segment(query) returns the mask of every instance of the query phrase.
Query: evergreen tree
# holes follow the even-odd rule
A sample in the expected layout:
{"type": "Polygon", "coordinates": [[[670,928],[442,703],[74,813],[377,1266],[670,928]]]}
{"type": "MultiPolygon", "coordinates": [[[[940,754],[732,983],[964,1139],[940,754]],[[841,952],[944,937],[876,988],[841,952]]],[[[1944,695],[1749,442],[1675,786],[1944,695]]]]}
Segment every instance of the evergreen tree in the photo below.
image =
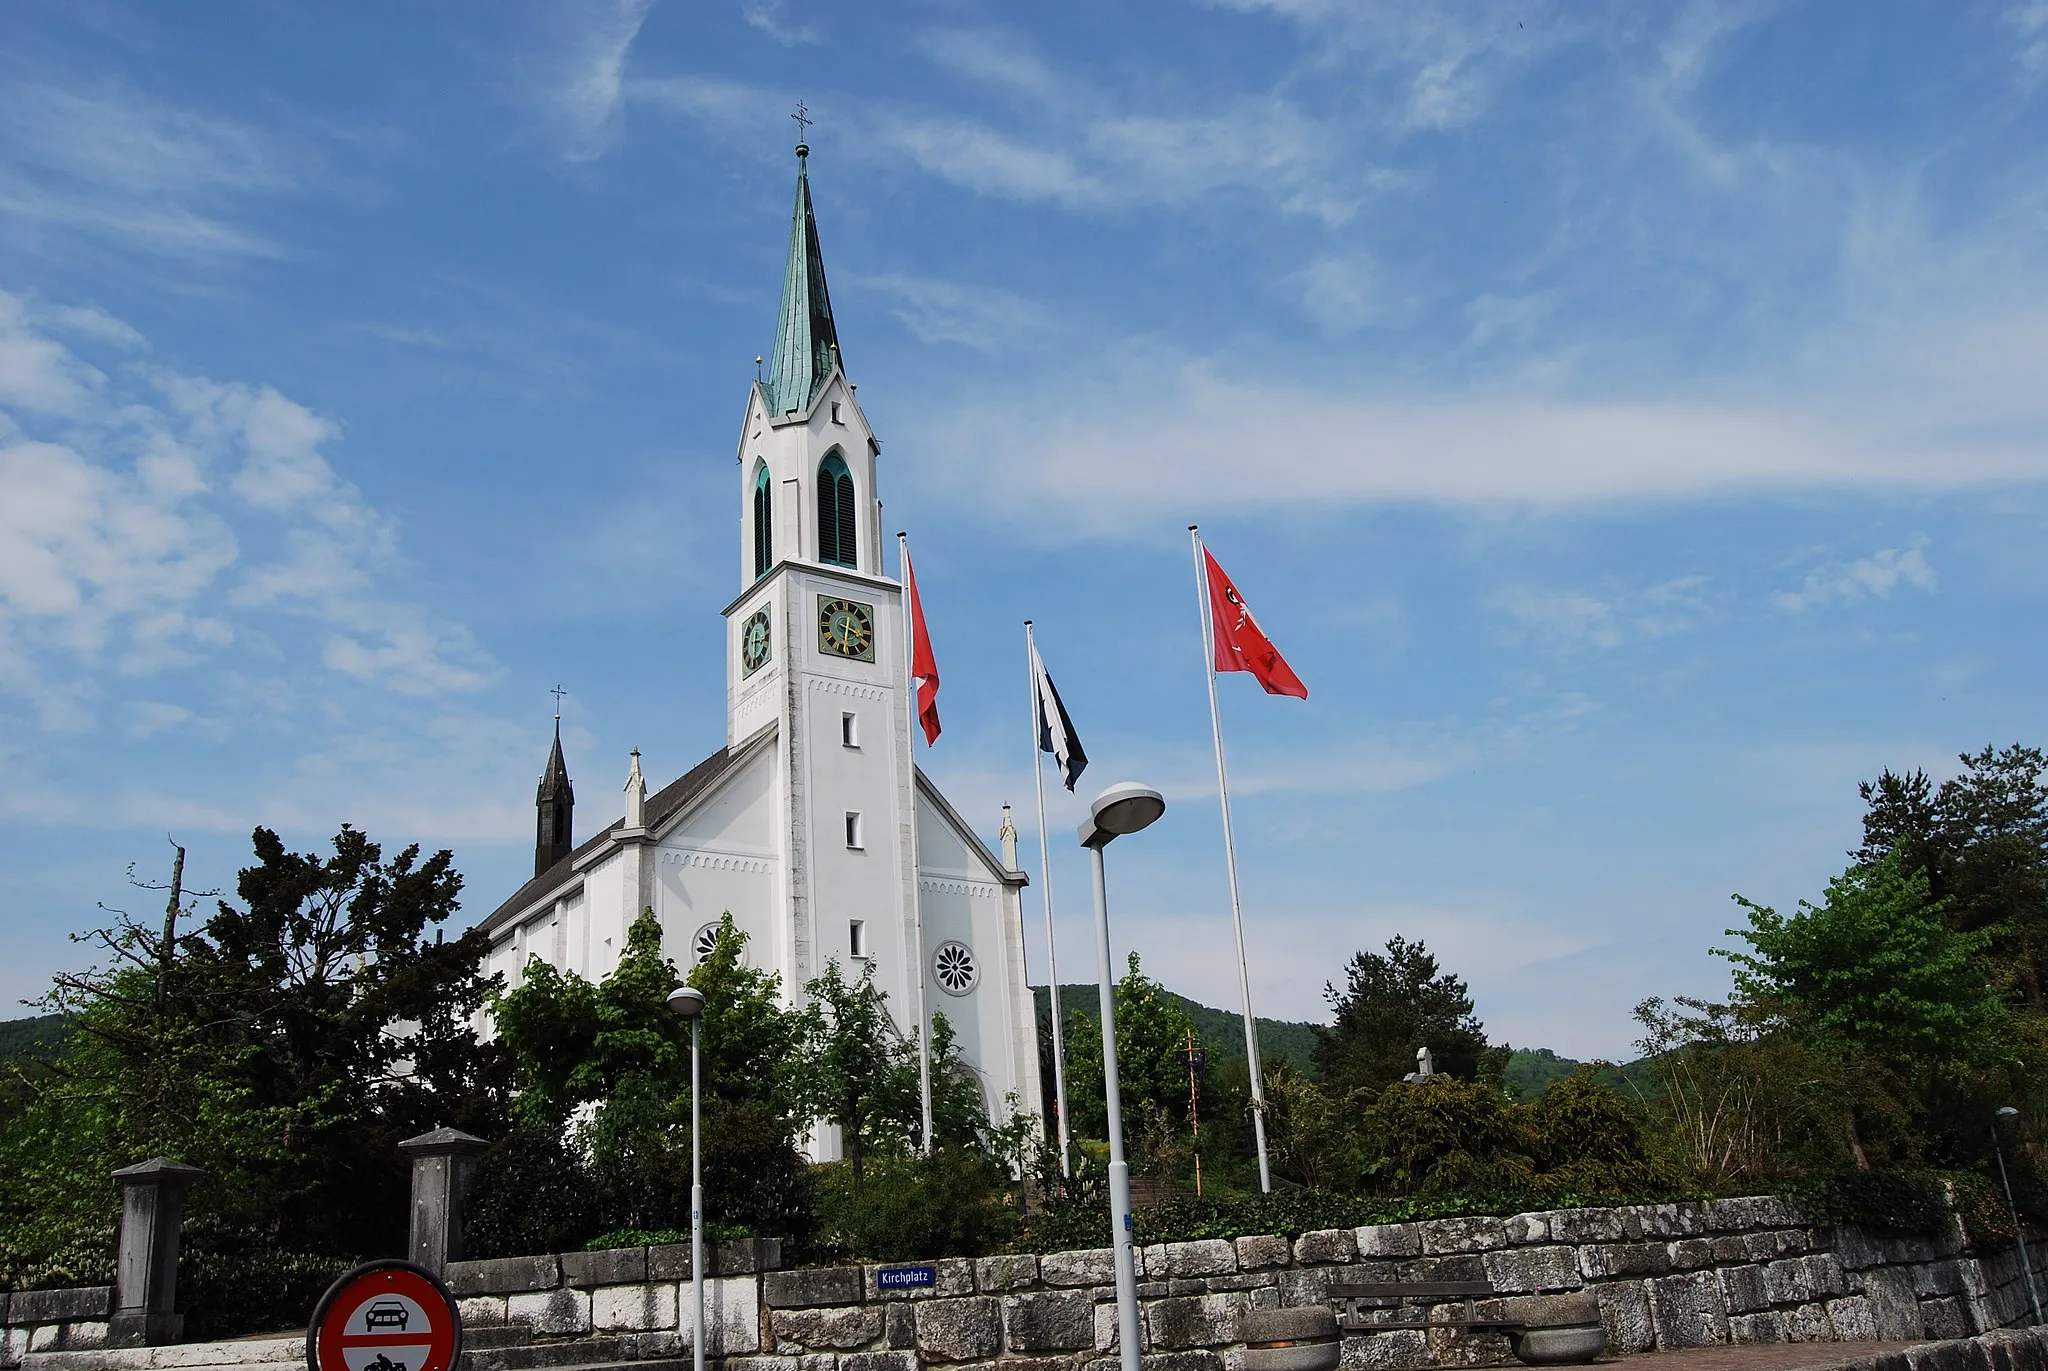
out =
{"type": "Polygon", "coordinates": [[[1465,982],[1440,967],[1423,942],[1396,936],[1387,942],[1385,955],[1360,950],[1347,964],[1345,989],[1326,984],[1325,997],[1333,1008],[1333,1023],[1318,1030],[1312,1061],[1324,1083],[1335,1095],[1358,1089],[1374,1092],[1414,1071],[1417,1049],[1429,1047],[1436,1071],[1469,1080],[1498,1082],[1510,1051],[1504,1046],[1490,1048],[1465,982]]]}

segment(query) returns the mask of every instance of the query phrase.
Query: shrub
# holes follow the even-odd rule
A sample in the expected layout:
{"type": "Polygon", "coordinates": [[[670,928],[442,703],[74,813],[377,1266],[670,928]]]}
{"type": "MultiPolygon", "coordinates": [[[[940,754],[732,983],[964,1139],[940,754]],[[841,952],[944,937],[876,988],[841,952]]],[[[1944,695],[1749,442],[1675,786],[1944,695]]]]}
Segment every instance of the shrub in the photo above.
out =
{"type": "Polygon", "coordinates": [[[1394,1193],[1425,1194],[1459,1191],[1519,1191],[1527,1188],[1535,1173],[1528,1154],[1532,1145],[1523,1118],[1499,1088],[1440,1075],[1417,1082],[1396,1082],[1385,1087],[1363,1116],[1371,1161],[1364,1167],[1369,1181],[1394,1193]]]}
{"type": "Polygon", "coordinates": [[[1628,1194],[1679,1188],[1681,1183],[1674,1169],[1654,1157],[1642,1107],[1597,1081],[1595,1067],[1583,1066],[1568,1076],[1552,1082],[1536,1100],[1522,1108],[1527,1120],[1532,1154],[1540,1173],[1534,1180],[1535,1187],[1589,1195],[1628,1194]]]}
{"type": "Polygon", "coordinates": [[[815,1168],[819,1255],[887,1261],[946,1256],[977,1256],[998,1250],[1015,1233],[1017,1218],[1003,1201],[1006,1179],[998,1167],[977,1152],[943,1148],[926,1157],[869,1160],[858,1183],[848,1163],[815,1168]]]}
{"type": "Polygon", "coordinates": [[[354,1259],[262,1248],[227,1253],[203,1249],[182,1253],[178,1284],[180,1303],[186,1312],[185,1338],[195,1341],[304,1329],[321,1294],[343,1272],[358,1263],[354,1259]]]}
{"type": "Polygon", "coordinates": [[[713,1108],[703,1120],[704,1167],[707,1223],[716,1223],[727,1236],[747,1235],[782,1238],[789,1252],[799,1254],[809,1249],[817,1231],[816,1202],[809,1167],[789,1133],[787,1122],[764,1104],[733,1104],[713,1108]]]}
{"type": "Polygon", "coordinates": [[[599,1229],[588,1178],[576,1157],[551,1128],[521,1124],[489,1148],[481,1158],[465,1207],[465,1247],[468,1255],[480,1258],[548,1253],[577,1249],[599,1229]]]}

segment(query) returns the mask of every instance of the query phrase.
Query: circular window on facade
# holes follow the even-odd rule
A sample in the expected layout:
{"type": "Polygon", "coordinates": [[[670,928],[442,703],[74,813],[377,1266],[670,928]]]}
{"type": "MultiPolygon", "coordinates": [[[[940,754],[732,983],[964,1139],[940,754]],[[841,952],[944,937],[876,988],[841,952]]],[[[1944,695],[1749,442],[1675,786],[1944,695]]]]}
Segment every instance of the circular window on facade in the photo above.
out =
{"type": "MultiPolygon", "coordinates": [[[[691,943],[692,965],[700,964],[709,958],[716,949],[721,923],[710,923],[701,927],[694,936],[691,943]]],[[[744,952],[740,958],[744,961],[744,952]]]]}
{"type": "Polygon", "coordinates": [[[932,969],[934,978],[942,989],[955,996],[963,996],[971,992],[978,984],[979,974],[978,964],[970,948],[959,941],[949,941],[940,945],[933,954],[932,969]]]}

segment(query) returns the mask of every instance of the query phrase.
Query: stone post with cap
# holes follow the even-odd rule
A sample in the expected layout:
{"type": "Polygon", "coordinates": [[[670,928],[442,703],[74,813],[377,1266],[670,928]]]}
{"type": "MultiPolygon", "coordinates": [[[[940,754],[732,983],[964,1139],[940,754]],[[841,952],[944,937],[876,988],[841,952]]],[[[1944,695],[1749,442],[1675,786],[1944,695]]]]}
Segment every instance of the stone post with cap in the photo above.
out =
{"type": "Polygon", "coordinates": [[[462,1204],[475,1171],[477,1156],[489,1147],[488,1141],[455,1129],[445,1127],[399,1142],[399,1149],[412,1160],[411,1205],[407,1259],[440,1276],[449,1264],[462,1258],[462,1204]]]}
{"type": "Polygon", "coordinates": [[[183,1316],[176,1312],[176,1283],[185,1193],[190,1184],[205,1173],[200,1169],[161,1156],[112,1172],[124,1191],[117,1261],[114,1306],[109,1328],[109,1342],[116,1346],[160,1345],[175,1342],[182,1333],[183,1316]]]}

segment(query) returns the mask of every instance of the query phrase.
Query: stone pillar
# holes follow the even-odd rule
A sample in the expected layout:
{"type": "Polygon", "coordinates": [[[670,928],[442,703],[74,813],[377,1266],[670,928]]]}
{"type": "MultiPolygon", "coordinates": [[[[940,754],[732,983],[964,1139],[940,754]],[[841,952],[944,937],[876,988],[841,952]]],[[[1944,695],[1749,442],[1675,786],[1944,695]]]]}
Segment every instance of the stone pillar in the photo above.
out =
{"type": "Polygon", "coordinates": [[[113,1346],[161,1345],[177,1341],[182,1331],[182,1316],[175,1311],[175,1292],[185,1191],[204,1171],[160,1156],[111,1173],[123,1188],[123,1213],[120,1228],[114,1304],[108,1338],[113,1346]]]}
{"type": "Polygon", "coordinates": [[[399,1143],[400,1150],[412,1160],[411,1207],[407,1259],[439,1275],[462,1256],[462,1203],[474,1173],[477,1156],[489,1146],[486,1141],[460,1131],[444,1127],[399,1143]]]}

